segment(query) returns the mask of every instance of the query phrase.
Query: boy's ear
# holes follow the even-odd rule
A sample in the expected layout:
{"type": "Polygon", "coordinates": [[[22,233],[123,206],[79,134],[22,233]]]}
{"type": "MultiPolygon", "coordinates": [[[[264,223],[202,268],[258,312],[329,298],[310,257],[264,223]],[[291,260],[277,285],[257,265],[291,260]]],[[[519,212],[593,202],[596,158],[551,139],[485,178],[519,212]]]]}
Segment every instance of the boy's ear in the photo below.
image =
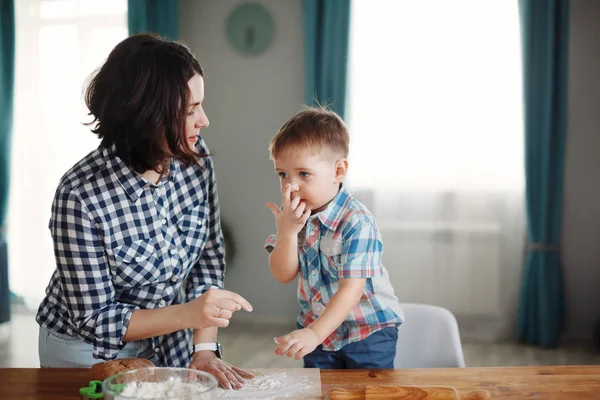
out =
{"type": "Polygon", "coordinates": [[[344,179],[347,173],[348,167],[348,163],[347,159],[344,159],[336,161],[335,172],[334,183],[341,183],[344,179]]]}

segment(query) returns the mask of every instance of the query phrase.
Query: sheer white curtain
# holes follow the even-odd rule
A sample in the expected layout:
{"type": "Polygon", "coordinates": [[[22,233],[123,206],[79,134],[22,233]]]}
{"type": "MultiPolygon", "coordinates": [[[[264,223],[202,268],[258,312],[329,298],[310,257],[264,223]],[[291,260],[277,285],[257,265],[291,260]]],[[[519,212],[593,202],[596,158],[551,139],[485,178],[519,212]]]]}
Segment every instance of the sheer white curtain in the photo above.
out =
{"type": "Polygon", "coordinates": [[[82,96],[84,81],[103,61],[114,45],[127,36],[127,0],[17,0],[16,4],[17,36],[14,134],[12,142],[11,181],[9,205],[9,270],[11,291],[24,298],[28,308],[36,310],[55,265],[52,244],[48,226],[53,195],[60,178],[74,163],[98,146],[98,139],[81,123],[90,121],[82,96]]]}
{"type": "Polygon", "coordinates": [[[520,31],[517,1],[495,0],[354,0],[352,12],[348,118],[352,138],[348,185],[370,207],[381,225],[384,242],[384,260],[401,301],[434,303],[449,308],[457,315],[465,336],[483,339],[506,337],[512,329],[517,298],[524,236],[524,186],[520,31]]]}

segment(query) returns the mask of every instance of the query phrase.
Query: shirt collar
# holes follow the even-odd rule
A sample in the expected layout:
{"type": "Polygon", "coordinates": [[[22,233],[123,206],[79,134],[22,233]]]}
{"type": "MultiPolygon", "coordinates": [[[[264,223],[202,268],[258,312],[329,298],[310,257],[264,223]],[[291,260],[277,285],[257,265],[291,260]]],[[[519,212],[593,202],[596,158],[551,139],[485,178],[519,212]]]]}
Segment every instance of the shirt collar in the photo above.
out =
{"type": "MultiPolygon", "coordinates": [[[[149,182],[138,173],[127,166],[116,154],[115,144],[114,143],[111,147],[103,149],[103,155],[107,162],[109,172],[115,176],[117,180],[132,202],[135,202],[141,195],[145,187],[150,186],[158,186],[149,182]]],[[[162,184],[169,180],[173,181],[175,176],[180,170],[179,162],[177,162],[173,159],[171,159],[169,165],[169,173],[161,178],[160,184],[162,184]]]]}
{"type": "Polygon", "coordinates": [[[316,218],[318,218],[322,224],[326,226],[329,230],[335,231],[340,223],[348,205],[352,198],[350,193],[342,183],[338,192],[334,198],[330,202],[324,210],[316,214],[316,218]]]}

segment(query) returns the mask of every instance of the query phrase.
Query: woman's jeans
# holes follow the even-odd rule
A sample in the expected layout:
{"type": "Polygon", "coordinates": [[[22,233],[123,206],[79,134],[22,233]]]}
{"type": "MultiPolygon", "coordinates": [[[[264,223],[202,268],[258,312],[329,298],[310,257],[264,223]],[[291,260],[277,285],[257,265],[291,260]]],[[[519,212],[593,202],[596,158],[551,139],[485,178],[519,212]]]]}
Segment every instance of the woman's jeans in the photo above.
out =
{"type": "MultiPolygon", "coordinates": [[[[40,327],[39,334],[39,345],[38,349],[41,368],[87,368],[104,360],[93,358],[92,354],[93,346],[85,342],[79,337],[62,334],[40,327]]],[[[117,358],[146,358],[156,364],[150,340],[143,340],[134,342],[128,342],[124,348],[119,352],[117,358]]]]}

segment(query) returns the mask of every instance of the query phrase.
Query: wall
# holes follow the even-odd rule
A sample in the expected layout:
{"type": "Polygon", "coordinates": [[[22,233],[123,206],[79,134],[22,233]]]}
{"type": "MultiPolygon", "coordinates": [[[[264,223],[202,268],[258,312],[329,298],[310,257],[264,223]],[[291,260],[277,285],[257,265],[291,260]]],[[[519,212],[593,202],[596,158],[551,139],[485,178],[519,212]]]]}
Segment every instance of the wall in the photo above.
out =
{"type": "MultiPolygon", "coordinates": [[[[282,122],[294,112],[303,101],[303,70],[301,8],[301,0],[261,0],[274,15],[276,31],[272,45],[259,57],[245,57],[234,52],[226,41],[224,27],[226,15],[239,0],[181,0],[182,36],[199,58],[207,73],[206,88],[206,109],[212,125],[202,134],[215,154],[223,217],[233,225],[238,245],[238,255],[227,273],[227,288],[245,295],[255,306],[254,318],[278,320],[293,320],[297,309],[294,284],[283,285],[276,283],[269,273],[266,254],[262,250],[264,238],[275,229],[271,214],[264,206],[265,201],[276,201],[279,197],[277,181],[267,154],[268,142],[282,122]]],[[[568,131],[564,190],[563,255],[566,291],[567,338],[589,338],[595,322],[600,316],[600,222],[600,186],[598,182],[600,139],[600,114],[597,110],[600,99],[600,43],[594,38],[600,36],[600,2],[593,0],[571,0],[568,131]]]]}
{"type": "Polygon", "coordinates": [[[600,113],[598,109],[600,102],[600,43],[597,39],[600,35],[600,2],[593,0],[571,0],[569,82],[568,118],[562,241],[566,290],[567,338],[589,338],[596,321],[600,319],[600,173],[600,113]]]}
{"type": "Polygon", "coordinates": [[[298,110],[303,101],[303,52],[301,6],[300,0],[266,0],[258,1],[269,9],[274,18],[275,32],[271,45],[259,56],[244,56],[235,52],[226,40],[225,31],[226,16],[239,0],[180,0],[181,36],[199,59],[206,72],[205,93],[205,107],[211,126],[201,133],[214,155],[223,218],[232,225],[237,245],[236,259],[227,269],[226,288],[244,295],[253,305],[256,311],[249,315],[240,314],[238,318],[258,318],[262,320],[294,321],[298,311],[295,282],[285,285],[277,283],[270,273],[263,245],[268,235],[274,232],[275,226],[272,214],[264,205],[268,201],[280,202],[278,180],[268,156],[268,144],[282,123],[298,110]]]}

